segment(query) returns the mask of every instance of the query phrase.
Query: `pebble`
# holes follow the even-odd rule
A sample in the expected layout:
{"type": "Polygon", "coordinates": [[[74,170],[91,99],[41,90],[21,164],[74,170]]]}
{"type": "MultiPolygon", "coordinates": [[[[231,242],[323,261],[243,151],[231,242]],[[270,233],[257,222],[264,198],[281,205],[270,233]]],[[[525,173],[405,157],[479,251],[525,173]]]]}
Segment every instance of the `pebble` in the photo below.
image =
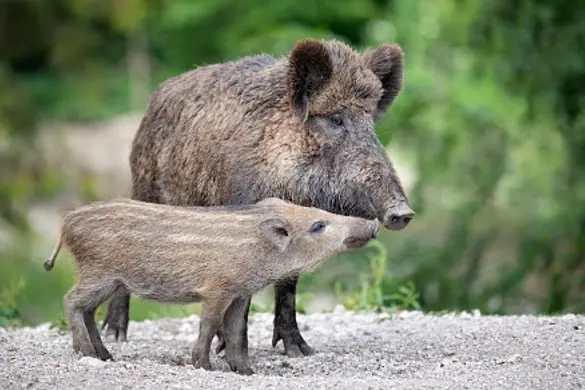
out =
{"type": "Polygon", "coordinates": [[[106,363],[103,361],[99,359],[91,357],[84,356],[80,358],[79,359],[77,363],[80,365],[95,367],[103,367],[106,363]]]}

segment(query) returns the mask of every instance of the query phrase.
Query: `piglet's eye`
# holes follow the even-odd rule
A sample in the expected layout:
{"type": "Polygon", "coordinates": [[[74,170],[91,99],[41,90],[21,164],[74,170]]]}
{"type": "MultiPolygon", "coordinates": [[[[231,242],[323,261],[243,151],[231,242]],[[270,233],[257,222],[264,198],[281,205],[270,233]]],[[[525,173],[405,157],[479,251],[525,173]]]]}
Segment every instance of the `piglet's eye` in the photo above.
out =
{"type": "Polygon", "coordinates": [[[318,233],[322,232],[325,228],[326,224],[322,221],[317,221],[312,224],[310,230],[311,233],[318,233]]]}
{"type": "Polygon", "coordinates": [[[344,123],[343,118],[340,114],[334,114],[329,117],[330,122],[335,126],[341,127],[344,123]]]}

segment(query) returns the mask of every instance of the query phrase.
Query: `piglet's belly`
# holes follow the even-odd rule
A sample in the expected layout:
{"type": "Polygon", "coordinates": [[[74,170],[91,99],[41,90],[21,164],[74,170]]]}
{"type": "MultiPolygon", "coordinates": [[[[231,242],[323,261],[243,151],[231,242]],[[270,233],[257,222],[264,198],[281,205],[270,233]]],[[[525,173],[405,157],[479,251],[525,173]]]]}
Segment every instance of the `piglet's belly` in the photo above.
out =
{"type": "Polygon", "coordinates": [[[200,302],[202,297],[197,293],[199,284],[197,281],[173,277],[176,275],[166,275],[162,274],[155,278],[137,280],[134,278],[120,280],[132,294],[142,298],[170,303],[181,303],[200,302]]]}

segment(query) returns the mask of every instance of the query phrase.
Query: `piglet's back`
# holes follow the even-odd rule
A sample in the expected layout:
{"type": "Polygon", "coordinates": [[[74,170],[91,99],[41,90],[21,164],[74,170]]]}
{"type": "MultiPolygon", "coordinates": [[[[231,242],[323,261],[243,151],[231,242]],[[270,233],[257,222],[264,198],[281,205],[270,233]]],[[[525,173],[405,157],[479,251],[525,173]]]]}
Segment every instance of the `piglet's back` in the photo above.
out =
{"type": "Polygon", "coordinates": [[[252,246],[257,249],[263,245],[257,232],[258,222],[267,216],[277,214],[274,205],[254,205],[231,207],[180,207],[156,204],[123,199],[119,199],[85,205],[68,213],[63,219],[62,240],[79,262],[83,257],[116,262],[113,257],[123,258],[127,261],[161,261],[172,256],[174,260],[192,261],[197,256],[205,257],[207,263],[213,263],[214,259],[237,254],[248,246],[252,246]]]}

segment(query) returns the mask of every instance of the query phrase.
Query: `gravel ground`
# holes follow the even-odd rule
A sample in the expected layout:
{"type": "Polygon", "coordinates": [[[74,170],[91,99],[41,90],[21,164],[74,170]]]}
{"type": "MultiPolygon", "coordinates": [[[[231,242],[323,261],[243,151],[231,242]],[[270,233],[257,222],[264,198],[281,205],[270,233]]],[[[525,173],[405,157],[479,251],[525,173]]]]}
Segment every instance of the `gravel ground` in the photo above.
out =
{"type": "Polygon", "coordinates": [[[568,389],[585,387],[585,317],[574,315],[554,317],[516,316],[500,317],[471,314],[434,316],[413,312],[406,312],[393,317],[371,313],[355,313],[338,310],[329,314],[298,315],[298,323],[305,338],[318,352],[313,356],[295,359],[284,356],[281,342],[276,349],[271,348],[272,313],[250,315],[249,339],[250,353],[255,375],[247,377],[229,372],[225,360],[212,354],[212,364],[217,371],[209,372],[191,367],[190,349],[197,337],[198,317],[138,322],[131,322],[128,343],[120,343],[106,339],[106,346],[114,356],[116,362],[104,362],[91,358],[79,358],[72,352],[70,335],[60,335],[47,324],[38,327],[13,330],[0,329],[0,389],[34,388],[39,389],[176,389],[180,388],[229,389],[364,389],[568,389]]]}

